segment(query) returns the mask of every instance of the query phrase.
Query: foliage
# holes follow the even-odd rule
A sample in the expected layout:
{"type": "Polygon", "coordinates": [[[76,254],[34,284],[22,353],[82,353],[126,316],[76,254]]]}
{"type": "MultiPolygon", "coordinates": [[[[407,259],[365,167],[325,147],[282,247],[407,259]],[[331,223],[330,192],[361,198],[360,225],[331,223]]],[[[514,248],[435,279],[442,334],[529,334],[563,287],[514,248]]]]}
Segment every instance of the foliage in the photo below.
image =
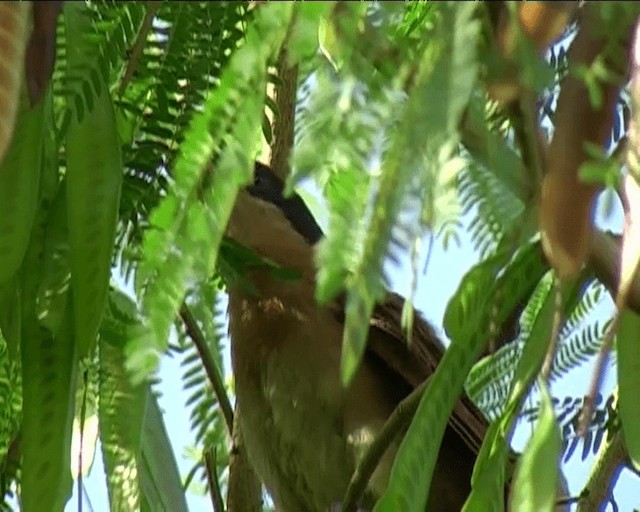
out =
{"type": "MultiPolygon", "coordinates": [[[[269,69],[284,44],[301,71],[289,191],[311,177],[327,202],[329,227],[317,250],[317,300],[327,303],[345,292],[346,318],[342,366],[343,382],[351,380],[363,353],[371,311],[390,284],[383,267],[410,253],[412,284],[418,280],[419,244],[428,233],[447,247],[466,233],[483,260],[469,270],[448,303],[444,325],[452,344],[432,378],[399,451],[387,492],[375,510],[423,510],[439,443],[454,404],[463,388],[493,422],[476,464],[468,506],[498,511],[513,429],[519,418],[539,422],[516,477],[516,500],[542,502],[556,480],[532,489],[531,477],[559,454],[566,461],[576,452],[579,400],[549,396],[543,382],[540,407],[524,408],[546,355],[555,303],[552,281],[536,235],[539,180],[525,140],[528,114],[549,133],[556,94],[569,69],[565,42],[552,48],[546,64],[522,50],[516,68],[541,98],[529,113],[520,105],[505,109],[487,97],[492,72],[491,5],[471,3],[361,3],[113,2],[66,3],[57,27],[56,67],[42,103],[31,108],[23,89],[12,141],[0,166],[0,487],[6,508],[16,493],[23,510],[61,509],[71,494],[71,436],[90,414],[97,414],[111,507],[130,510],[186,510],[185,488],[196,478],[206,481],[202,453],[214,447],[224,490],[230,456],[223,407],[218,403],[209,371],[224,369],[224,286],[250,267],[263,264],[285,279],[292,273],[223,238],[237,192],[249,182],[260,141],[269,69]],[[178,473],[155,392],[158,364],[167,354],[181,357],[196,460],[187,476],[178,473]],[[502,339],[494,354],[484,352],[495,327],[512,321],[518,327],[515,339],[502,339]],[[204,347],[194,340],[178,314],[186,303],[206,341],[204,347]],[[123,293],[119,275],[135,279],[134,300],[123,293]],[[84,394],[83,369],[98,385],[84,394]]],[[[605,290],[586,269],[570,288],[560,307],[566,319],[559,334],[550,379],[563,378],[597,352],[608,324],[599,314],[605,290]]],[[[601,398],[581,453],[594,452],[617,426],[612,400],[601,398]]],[[[629,356],[620,368],[620,387],[626,390],[638,379],[630,327],[621,333],[620,352],[629,356]]],[[[610,145],[621,141],[631,114],[624,94],[617,104],[610,145]]],[[[609,26],[638,13],[604,6],[598,11],[609,26]]],[[[619,415],[635,419],[632,404],[622,401],[619,415]]],[[[416,301],[414,283],[406,300],[410,306],[416,301]]],[[[405,322],[410,325],[412,308],[406,308],[405,322]]],[[[637,463],[638,446],[629,446],[637,463]]]]}

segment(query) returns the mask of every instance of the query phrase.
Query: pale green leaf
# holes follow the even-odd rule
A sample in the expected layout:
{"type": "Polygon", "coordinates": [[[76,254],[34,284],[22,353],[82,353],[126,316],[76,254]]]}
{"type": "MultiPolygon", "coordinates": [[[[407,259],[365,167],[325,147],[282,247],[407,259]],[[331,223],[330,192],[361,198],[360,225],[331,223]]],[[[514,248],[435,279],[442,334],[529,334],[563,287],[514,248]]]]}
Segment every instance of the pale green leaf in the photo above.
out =
{"type": "Polygon", "coordinates": [[[541,406],[539,419],[532,436],[525,450],[520,459],[514,480],[511,504],[513,512],[552,512],[555,507],[559,470],[558,466],[560,450],[562,441],[560,432],[547,386],[543,381],[539,380],[541,406]]]}
{"type": "Polygon", "coordinates": [[[640,389],[640,315],[626,308],[622,313],[620,323],[617,340],[618,358],[617,357],[619,392],[618,398],[619,410],[625,442],[630,459],[635,468],[640,470],[640,407],[638,407],[638,393],[640,389]]]}

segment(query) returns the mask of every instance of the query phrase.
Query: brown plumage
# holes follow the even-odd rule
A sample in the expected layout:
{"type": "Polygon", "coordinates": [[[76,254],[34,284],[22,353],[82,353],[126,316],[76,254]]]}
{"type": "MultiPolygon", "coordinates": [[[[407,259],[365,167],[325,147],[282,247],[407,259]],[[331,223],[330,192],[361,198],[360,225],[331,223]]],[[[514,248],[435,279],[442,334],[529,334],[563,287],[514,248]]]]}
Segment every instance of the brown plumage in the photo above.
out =
{"type": "MultiPolygon", "coordinates": [[[[298,221],[297,232],[283,213],[284,206],[274,206],[273,189],[264,194],[260,182],[251,189],[255,196],[241,191],[227,231],[231,237],[282,265],[299,270],[302,276],[298,281],[283,281],[258,268],[248,273],[253,292],[238,286],[229,288],[229,306],[233,364],[241,427],[250,461],[273,497],[278,509],[284,512],[323,512],[342,499],[357,462],[400,400],[432,373],[443,353],[443,346],[430,325],[420,318],[416,318],[412,344],[408,346],[399,324],[403,299],[394,294],[376,308],[370,323],[368,346],[364,359],[350,387],[343,390],[340,381],[340,361],[344,314],[340,301],[322,308],[314,301],[314,280],[313,249],[308,240],[315,232],[305,233],[306,221],[299,221],[297,212],[286,216],[298,221]]],[[[467,398],[458,403],[445,434],[430,491],[429,510],[459,511],[469,493],[474,460],[486,427],[485,419],[467,398]]],[[[385,487],[398,441],[389,449],[372,478],[362,505],[369,509],[385,487]]]]}

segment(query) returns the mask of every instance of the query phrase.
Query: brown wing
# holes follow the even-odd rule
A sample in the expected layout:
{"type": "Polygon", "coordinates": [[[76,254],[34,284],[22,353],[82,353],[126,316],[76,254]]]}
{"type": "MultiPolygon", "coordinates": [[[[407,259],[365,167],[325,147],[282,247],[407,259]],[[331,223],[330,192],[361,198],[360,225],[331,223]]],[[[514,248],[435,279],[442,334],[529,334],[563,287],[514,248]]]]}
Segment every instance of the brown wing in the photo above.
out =
{"type": "MultiPolygon", "coordinates": [[[[390,293],[385,301],[375,307],[370,323],[367,351],[383,361],[396,377],[398,386],[404,388],[408,385],[412,389],[416,387],[434,372],[446,349],[430,324],[417,313],[414,320],[412,343],[408,344],[401,326],[401,316],[404,298],[396,294],[390,293]]],[[[457,403],[449,421],[450,425],[456,433],[474,453],[478,453],[488,426],[487,420],[465,394],[457,403]]],[[[334,313],[344,322],[344,301],[340,300],[334,313]]]]}

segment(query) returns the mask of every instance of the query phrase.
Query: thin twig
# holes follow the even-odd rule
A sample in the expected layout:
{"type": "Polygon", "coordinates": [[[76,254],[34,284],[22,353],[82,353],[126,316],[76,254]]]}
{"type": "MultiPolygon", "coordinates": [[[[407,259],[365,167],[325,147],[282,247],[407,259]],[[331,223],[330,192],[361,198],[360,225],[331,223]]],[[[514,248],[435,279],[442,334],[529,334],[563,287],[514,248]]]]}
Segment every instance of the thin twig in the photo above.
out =
{"type": "Polygon", "coordinates": [[[554,280],[555,304],[552,324],[552,328],[549,348],[545,357],[541,372],[542,377],[546,382],[549,378],[557,352],[559,334],[563,319],[563,308],[564,282],[556,276],[554,280]]]}
{"type": "Polygon", "coordinates": [[[579,424],[578,433],[581,437],[585,435],[589,426],[593,413],[597,393],[601,385],[602,378],[607,364],[611,348],[617,332],[620,318],[619,314],[614,316],[606,332],[596,362],[588,394],[584,397],[584,402],[579,424]]]}
{"type": "Polygon", "coordinates": [[[133,45],[129,53],[129,57],[128,62],[118,88],[118,95],[121,96],[127,86],[132,80],[137,69],[147,41],[147,36],[152,27],[154,19],[163,2],[156,2],[148,1],[146,4],[146,12],[133,45]]]}
{"type": "Polygon", "coordinates": [[[355,512],[358,499],[362,496],[371,477],[383,456],[400,431],[407,427],[414,415],[424,391],[429,382],[430,378],[428,378],[403,399],[389,417],[357,466],[348,486],[342,506],[342,512],[355,512]]]}
{"type": "Polygon", "coordinates": [[[204,461],[212,504],[214,512],[224,512],[225,508],[217,472],[217,463],[216,448],[214,447],[204,451],[204,461]]]}
{"type": "Polygon", "coordinates": [[[543,173],[545,147],[538,128],[538,118],[534,94],[531,91],[523,90],[520,99],[520,110],[522,118],[521,151],[525,168],[529,171],[528,178],[536,183],[540,183],[543,173]]]}
{"type": "Polygon", "coordinates": [[[206,340],[196,321],[186,303],[183,303],[180,310],[180,316],[184,324],[186,332],[193,342],[199,355],[208,378],[212,386],[225,421],[230,436],[232,435],[233,429],[233,410],[227,394],[221,374],[217,365],[212,357],[206,340]]]}

